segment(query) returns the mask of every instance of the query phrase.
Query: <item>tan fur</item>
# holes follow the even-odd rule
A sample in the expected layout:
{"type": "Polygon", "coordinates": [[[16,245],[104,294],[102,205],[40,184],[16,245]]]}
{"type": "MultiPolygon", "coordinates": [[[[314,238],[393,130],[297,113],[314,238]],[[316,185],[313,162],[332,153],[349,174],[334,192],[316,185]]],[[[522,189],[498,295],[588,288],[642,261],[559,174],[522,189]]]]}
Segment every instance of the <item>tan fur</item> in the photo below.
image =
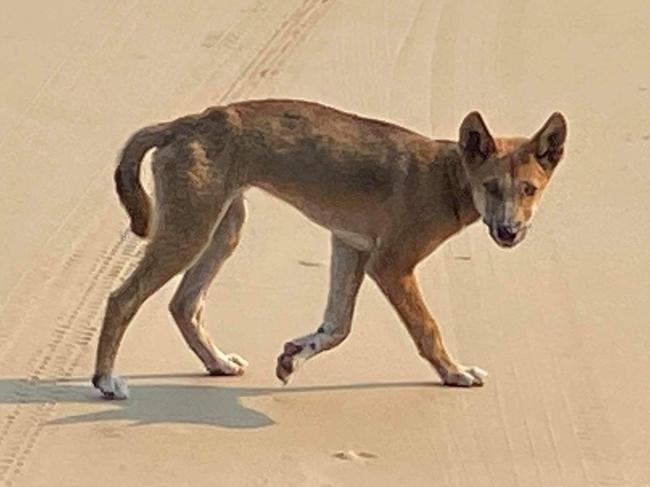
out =
{"type": "Polygon", "coordinates": [[[212,344],[203,326],[203,296],[225,260],[235,249],[245,217],[242,192],[254,185],[297,207],[308,218],[332,232],[332,256],[329,298],[322,324],[315,332],[288,342],[278,360],[276,374],[285,382],[301,362],[342,342],[349,333],[357,292],[366,273],[375,281],[401,317],[422,356],[432,364],[447,385],[481,385],[486,374],[478,368],[459,365],[447,352],[438,326],[425,306],[414,275],[415,266],[449,237],[481,217],[498,243],[507,246],[497,237],[505,235],[501,224],[512,230],[527,226],[539,197],[561,155],[567,127],[561,115],[555,113],[533,139],[493,139],[478,112],[470,113],[461,125],[459,142],[434,140],[386,122],[364,118],[315,103],[293,100],[263,100],[235,103],[137,131],[126,146],[115,176],[119,197],[131,216],[134,233],[151,237],[144,257],[128,280],[109,297],[98,348],[94,384],[108,397],[126,397],[124,382],[112,375],[114,360],[125,329],[141,304],[174,275],[187,271],[169,307],[185,339],[211,374],[241,374],[247,363],[239,356],[225,354],[212,344]],[[151,147],[157,147],[153,160],[156,196],[155,216],[139,180],[140,160],[151,147]],[[499,199],[485,188],[496,181],[499,186],[499,199]],[[535,186],[535,195],[523,194],[535,186]]]}

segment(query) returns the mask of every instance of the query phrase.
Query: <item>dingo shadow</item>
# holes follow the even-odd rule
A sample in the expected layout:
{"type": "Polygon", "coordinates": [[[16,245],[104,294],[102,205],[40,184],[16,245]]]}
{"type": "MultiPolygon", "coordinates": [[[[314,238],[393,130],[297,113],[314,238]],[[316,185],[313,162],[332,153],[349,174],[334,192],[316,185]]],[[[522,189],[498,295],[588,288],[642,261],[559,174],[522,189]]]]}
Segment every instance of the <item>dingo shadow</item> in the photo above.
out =
{"type": "Polygon", "coordinates": [[[276,423],[264,413],[251,409],[242,403],[242,399],[256,397],[331,391],[343,391],[429,387],[442,386],[434,382],[397,382],[295,387],[240,387],[225,385],[222,381],[211,384],[138,384],[139,379],[198,378],[195,374],[149,375],[127,376],[132,397],[125,401],[104,401],[85,379],[65,379],[57,381],[46,381],[11,379],[0,379],[0,405],[5,404],[102,403],[107,409],[88,413],[59,418],[47,423],[59,425],[106,421],[128,420],[132,426],[171,423],[208,425],[226,428],[249,429],[266,427],[276,423]]]}

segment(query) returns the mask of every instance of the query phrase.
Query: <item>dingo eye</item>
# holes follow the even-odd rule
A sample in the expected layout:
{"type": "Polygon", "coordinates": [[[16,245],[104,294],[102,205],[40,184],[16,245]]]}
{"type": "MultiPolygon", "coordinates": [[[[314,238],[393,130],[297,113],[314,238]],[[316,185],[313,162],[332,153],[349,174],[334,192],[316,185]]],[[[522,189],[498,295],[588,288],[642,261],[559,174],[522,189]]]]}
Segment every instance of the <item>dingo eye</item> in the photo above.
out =
{"type": "Polygon", "coordinates": [[[523,194],[528,197],[530,197],[534,196],[537,190],[537,188],[532,184],[528,182],[524,182],[522,188],[523,194]]]}
{"type": "Polygon", "coordinates": [[[499,186],[498,181],[493,179],[483,183],[483,185],[486,191],[491,195],[497,197],[501,194],[499,186]]]}

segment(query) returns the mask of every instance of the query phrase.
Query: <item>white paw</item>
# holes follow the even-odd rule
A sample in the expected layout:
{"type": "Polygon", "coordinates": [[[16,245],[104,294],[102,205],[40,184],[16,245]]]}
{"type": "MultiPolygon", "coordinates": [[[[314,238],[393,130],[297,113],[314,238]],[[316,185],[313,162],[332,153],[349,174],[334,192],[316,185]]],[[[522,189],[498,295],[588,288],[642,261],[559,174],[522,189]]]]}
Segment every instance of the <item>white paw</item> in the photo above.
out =
{"type": "Polygon", "coordinates": [[[245,359],[239,355],[234,353],[232,353],[227,355],[228,361],[233,362],[241,367],[245,369],[249,366],[249,362],[245,359]]]}
{"type": "Polygon", "coordinates": [[[479,367],[473,366],[468,367],[460,366],[458,371],[448,372],[443,378],[444,385],[462,387],[481,386],[484,384],[484,380],[488,375],[488,373],[479,367]]]}
{"type": "Polygon", "coordinates": [[[216,360],[214,365],[207,368],[210,375],[221,376],[228,376],[243,375],[249,364],[247,360],[237,354],[230,354],[224,355],[216,360]]]}
{"type": "Polygon", "coordinates": [[[104,375],[102,376],[97,376],[93,378],[93,385],[100,390],[105,399],[118,400],[123,400],[128,398],[129,394],[127,383],[125,379],[118,376],[104,375]]]}

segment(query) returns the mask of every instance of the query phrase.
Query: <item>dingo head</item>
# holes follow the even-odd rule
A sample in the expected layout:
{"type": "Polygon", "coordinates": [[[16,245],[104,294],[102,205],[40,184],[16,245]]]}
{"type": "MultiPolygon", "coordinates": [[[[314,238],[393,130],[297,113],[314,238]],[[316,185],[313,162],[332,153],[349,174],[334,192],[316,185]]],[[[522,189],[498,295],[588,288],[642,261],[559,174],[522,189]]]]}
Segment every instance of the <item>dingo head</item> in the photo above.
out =
{"type": "Polygon", "coordinates": [[[567,131],[566,121],[562,114],[555,112],[532,138],[492,138],[479,112],[472,112],[466,116],[460,127],[459,141],[462,163],[471,186],[474,203],[495,242],[502,247],[513,247],[523,240],[539,199],[555,168],[562,157],[567,131]]]}

